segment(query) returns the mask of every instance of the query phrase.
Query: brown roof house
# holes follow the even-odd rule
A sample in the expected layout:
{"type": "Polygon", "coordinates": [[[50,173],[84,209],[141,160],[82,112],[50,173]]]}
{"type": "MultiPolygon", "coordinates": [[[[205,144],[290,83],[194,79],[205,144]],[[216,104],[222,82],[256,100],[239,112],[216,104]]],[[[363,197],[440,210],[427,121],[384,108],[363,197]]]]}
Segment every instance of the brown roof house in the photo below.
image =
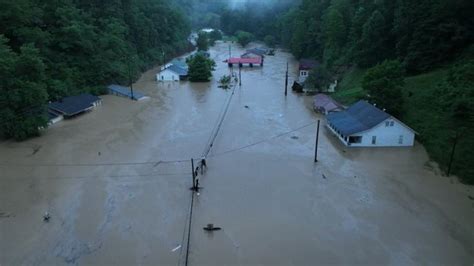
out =
{"type": "Polygon", "coordinates": [[[326,115],[333,112],[337,112],[342,111],[344,110],[344,106],[339,103],[326,94],[316,94],[313,100],[313,108],[315,111],[326,115]]]}

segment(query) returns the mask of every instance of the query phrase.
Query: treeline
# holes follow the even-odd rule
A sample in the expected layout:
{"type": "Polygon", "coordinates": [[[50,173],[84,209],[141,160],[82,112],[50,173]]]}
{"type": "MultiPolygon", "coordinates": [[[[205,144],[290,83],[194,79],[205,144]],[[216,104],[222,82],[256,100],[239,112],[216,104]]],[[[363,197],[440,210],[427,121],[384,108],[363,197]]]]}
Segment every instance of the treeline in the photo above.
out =
{"type": "Polygon", "coordinates": [[[469,0],[382,0],[378,1],[368,0],[303,0],[299,6],[289,3],[267,7],[255,5],[250,5],[238,10],[226,9],[221,14],[221,23],[224,33],[233,34],[239,30],[251,32],[261,40],[266,36],[273,36],[279,43],[288,48],[297,58],[310,57],[320,60],[329,68],[345,64],[355,64],[362,67],[369,67],[388,59],[397,59],[405,63],[408,73],[416,73],[430,69],[451,58],[473,41],[474,20],[472,14],[474,2],[469,0]]]}
{"type": "Polygon", "coordinates": [[[47,101],[82,92],[90,92],[96,94],[103,92],[105,85],[112,82],[129,83],[129,74],[134,77],[141,70],[147,67],[188,48],[187,38],[190,28],[188,21],[168,0],[31,0],[0,0],[1,11],[0,16],[0,88],[0,137],[22,139],[38,134],[38,128],[46,125],[45,109],[47,101]]]}

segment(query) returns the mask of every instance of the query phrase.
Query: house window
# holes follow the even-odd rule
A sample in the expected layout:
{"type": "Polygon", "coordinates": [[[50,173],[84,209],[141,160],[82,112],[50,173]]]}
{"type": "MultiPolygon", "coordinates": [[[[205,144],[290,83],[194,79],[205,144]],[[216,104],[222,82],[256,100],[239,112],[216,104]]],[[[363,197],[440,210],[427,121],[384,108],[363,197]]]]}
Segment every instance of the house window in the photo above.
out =
{"type": "Polygon", "coordinates": [[[372,136],[372,144],[375,145],[376,143],[376,136],[372,136]]]}
{"type": "Polygon", "coordinates": [[[390,124],[390,122],[388,121],[387,122],[386,120],[385,125],[387,128],[390,124]]]}
{"type": "Polygon", "coordinates": [[[161,79],[164,80],[164,76],[162,74],[161,79]]]}
{"type": "Polygon", "coordinates": [[[308,72],[307,74],[307,71],[302,71],[301,74],[301,76],[307,76],[308,72]]]}
{"type": "Polygon", "coordinates": [[[399,144],[403,144],[403,142],[404,136],[402,135],[400,135],[398,141],[399,144]]]}
{"type": "Polygon", "coordinates": [[[349,142],[350,144],[355,143],[362,143],[362,136],[350,136],[349,138],[349,142]]]}
{"type": "Polygon", "coordinates": [[[394,125],[394,121],[391,121],[390,124],[391,127],[395,126],[394,125]]]}

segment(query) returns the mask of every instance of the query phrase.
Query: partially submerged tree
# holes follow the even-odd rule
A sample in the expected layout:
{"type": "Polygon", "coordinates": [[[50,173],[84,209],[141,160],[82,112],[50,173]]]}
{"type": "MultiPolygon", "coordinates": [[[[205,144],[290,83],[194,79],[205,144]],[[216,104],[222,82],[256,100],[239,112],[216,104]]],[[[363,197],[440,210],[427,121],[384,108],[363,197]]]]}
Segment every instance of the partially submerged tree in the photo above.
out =
{"type": "Polygon", "coordinates": [[[45,127],[47,122],[45,114],[48,95],[46,91],[45,78],[45,66],[38,50],[31,44],[21,46],[19,54],[14,53],[6,44],[8,40],[0,34],[0,76],[5,77],[0,80],[0,103],[2,107],[0,110],[0,136],[6,138],[13,138],[17,140],[23,140],[29,137],[39,135],[40,128],[45,127]]]}
{"type": "Polygon", "coordinates": [[[385,61],[368,70],[362,81],[362,86],[368,93],[368,97],[371,102],[376,103],[379,108],[386,109],[391,115],[397,116],[402,113],[402,105],[403,101],[401,89],[404,84],[404,76],[405,72],[401,63],[397,60],[390,61],[385,61]]]}
{"type": "Polygon", "coordinates": [[[208,35],[206,32],[202,32],[202,31],[198,33],[197,46],[198,51],[207,51],[209,47],[208,35]]]}
{"type": "Polygon", "coordinates": [[[238,31],[236,32],[237,42],[244,47],[252,41],[254,40],[254,36],[252,33],[244,31],[238,31]]]}
{"type": "Polygon", "coordinates": [[[214,45],[216,41],[221,40],[223,38],[222,34],[219,30],[215,29],[208,34],[209,40],[210,47],[214,45]]]}
{"type": "Polygon", "coordinates": [[[209,81],[212,76],[212,71],[214,70],[215,66],[215,62],[211,59],[208,58],[201,54],[197,54],[193,56],[188,60],[189,69],[188,73],[189,77],[189,80],[193,82],[205,82],[209,81]]]}
{"type": "Polygon", "coordinates": [[[264,37],[264,41],[267,46],[271,48],[274,48],[276,44],[276,38],[272,35],[267,35],[264,37]]]}

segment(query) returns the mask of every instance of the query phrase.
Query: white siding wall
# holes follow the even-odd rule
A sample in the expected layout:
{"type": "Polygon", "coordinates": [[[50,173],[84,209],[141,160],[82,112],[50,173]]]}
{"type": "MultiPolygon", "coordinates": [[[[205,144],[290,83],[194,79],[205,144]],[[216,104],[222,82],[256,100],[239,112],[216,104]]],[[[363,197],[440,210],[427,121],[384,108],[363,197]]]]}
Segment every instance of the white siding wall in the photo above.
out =
{"type": "Polygon", "coordinates": [[[300,70],[299,75],[299,82],[303,82],[308,78],[310,71],[308,70],[300,70]]]}
{"type": "Polygon", "coordinates": [[[360,147],[375,147],[398,146],[414,146],[415,133],[402,124],[396,120],[389,118],[383,122],[368,131],[362,132],[359,134],[355,134],[352,136],[362,136],[362,143],[353,143],[349,146],[360,147]],[[372,145],[372,139],[374,135],[376,138],[376,143],[372,145]],[[393,126],[386,126],[386,122],[393,122],[393,126]]]}
{"type": "Polygon", "coordinates": [[[160,72],[156,75],[157,81],[179,81],[179,75],[167,69],[160,72]]]}
{"type": "Polygon", "coordinates": [[[345,145],[352,147],[400,147],[413,146],[415,138],[415,133],[395,119],[389,118],[373,128],[369,130],[356,134],[351,135],[354,136],[361,136],[362,138],[361,143],[352,143],[349,146],[348,144],[349,137],[347,137],[347,141],[335,132],[332,128],[328,127],[345,145]],[[372,140],[375,135],[376,139],[375,144],[372,144],[372,140]],[[389,126],[387,126],[386,127],[386,122],[389,122],[389,126]],[[393,126],[390,126],[390,122],[393,122],[393,126]]]}

